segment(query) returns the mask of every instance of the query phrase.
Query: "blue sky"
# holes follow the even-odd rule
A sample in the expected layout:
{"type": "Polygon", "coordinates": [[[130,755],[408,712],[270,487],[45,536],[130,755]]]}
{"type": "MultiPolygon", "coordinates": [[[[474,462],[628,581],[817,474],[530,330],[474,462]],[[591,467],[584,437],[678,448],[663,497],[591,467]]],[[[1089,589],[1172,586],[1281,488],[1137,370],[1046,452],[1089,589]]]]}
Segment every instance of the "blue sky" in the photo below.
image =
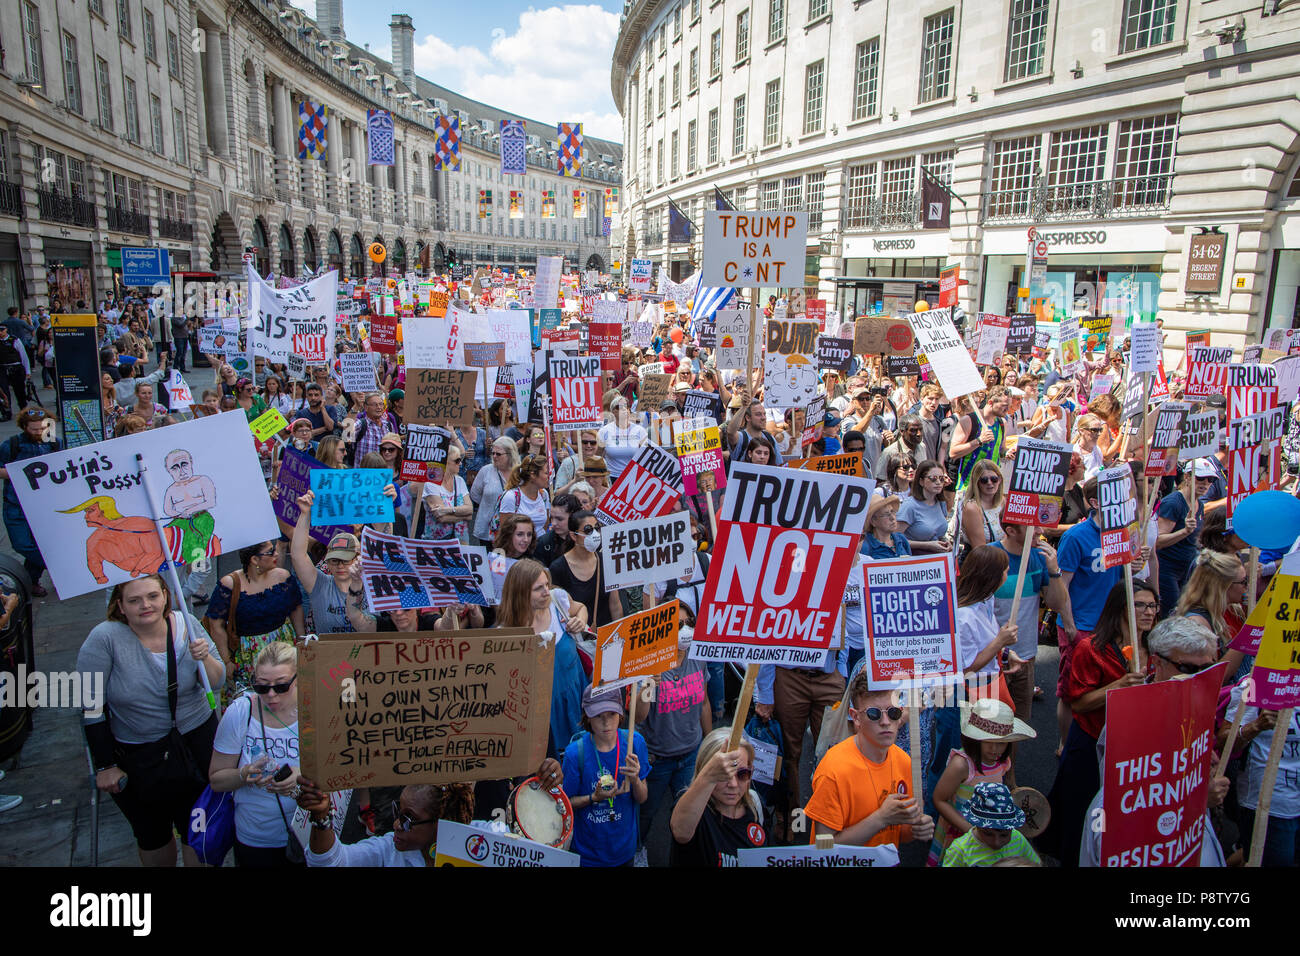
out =
{"type": "MultiPolygon", "coordinates": [[[[380,4],[343,0],[344,31],[351,42],[365,45],[382,58],[392,58],[389,22],[393,13],[407,13],[414,21],[416,70],[421,76],[489,104],[549,121],[581,121],[589,134],[621,142],[621,122],[610,92],[610,64],[622,6],[621,0],[539,7],[511,0],[478,0],[461,8],[444,0],[436,4],[427,0],[390,0],[380,4]],[[472,10],[473,16],[458,15],[464,9],[472,10]]],[[[316,0],[293,0],[294,4],[314,17],[316,0]]]]}

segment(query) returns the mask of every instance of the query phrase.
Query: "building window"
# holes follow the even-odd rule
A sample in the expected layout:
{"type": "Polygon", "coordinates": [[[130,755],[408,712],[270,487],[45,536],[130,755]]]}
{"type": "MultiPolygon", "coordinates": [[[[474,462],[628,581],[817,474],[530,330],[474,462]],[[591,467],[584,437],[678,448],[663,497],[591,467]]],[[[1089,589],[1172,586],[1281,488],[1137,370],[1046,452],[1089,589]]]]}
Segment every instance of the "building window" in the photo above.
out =
{"type": "Polygon", "coordinates": [[[150,94],[150,114],[152,141],[153,150],[159,154],[164,154],[164,140],[161,101],[158,96],[150,94]]]}
{"type": "Polygon", "coordinates": [[[777,144],[780,138],[781,91],[781,82],[779,78],[768,82],[765,89],[764,142],[764,146],[771,146],[777,144]]]}
{"type": "Polygon", "coordinates": [[[871,198],[875,191],[876,169],[874,163],[849,166],[846,173],[847,191],[847,199],[843,219],[845,228],[858,228],[866,226],[869,221],[869,210],[871,198]]]}
{"type": "Polygon", "coordinates": [[[1169,198],[1178,121],[1178,114],[1166,114],[1119,122],[1115,166],[1115,205],[1119,207],[1148,206],[1166,206],[1169,198]]]}
{"type": "Polygon", "coordinates": [[[1029,215],[1031,186],[1040,166],[1040,139],[1036,135],[999,141],[994,143],[990,191],[987,216],[1001,218],[1022,217],[1029,215]]]}
{"type": "Polygon", "coordinates": [[[732,155],[740,155],[746,149],[746,95],[742,94],[734,99],[733,106],[733,132],[732,155]]]}
{"type": "Polygon", "coordinates": [[[803,130],[805,135],[821,131],[823,127],[825,81],[825,60],[819,60],[807,66],[805,80],[805,96],[803,130]]]}
{"type": "Polygon", "coordinates": [[[1125,0],[1120,52],[1125,53],[1172,42],[1177,12],[1177,0],[1125,0]]]}
{"type": "Polygon", "coordinates": [[[103,15],[103,0],[89,0],[89,9],[94,13],[102,17],[103,15]]]}
{"type": "Polygon", "coordinates": [[[688,122],[687,139],[687,172],[694,172],[697,167],[697,121],[693,120],[688,122]]]}
{"type": "Polygon", "coordinates": [[[780,208],[779,181],[771,181],[760,184],[759,201],[759,211],[765,211],[776,210],[780,208]]]}
{"type": "Polygon", "coordinates": [[[680,65],[676,64],[672,67],[672,104],[676,106],[680,105],[680,65]]]}
{"type": "Polygon", "coordinates": [[[177,34],[172,31],[167,31],[167,65],[169,75],[175,78],[180,78],[180,73],[179,46],[177,34]]]}
{"type": "Polygon", "coordinates": [[[647,76],[647,83],[644,92],[645,99],[643,111],[645,116],[647,125],[651,124],[653,120],[653,94],[652,89],[647,76]]]}
{"type": "Polygon", "coordinates": [[[98,93],[98,102],[99,122],[102,128],[109,132],[114,132],[114,126],[110,77],[108,65],[105,59],[96,57],[96,78],[98,93]]]}
{"type": "Polygon", "coordinates": [[[910,157],[887,160],[882,163],[881,178],[881,223],[887,226],[915,225],[916,209],[916,182],[915,157],[910,157]]]}
{"type": "Polygon", "coordinates": [[[710,165],[719,162],[719,150],[720,122],[719,109],[714,108],[709,111],[707,133],[708,137],[707,148],[707,160],[710,165]]]}
{"type": "Polygon", "coordinates": [[[691,49],[689,56],[688,79],[688,93],[694,93],[698,91],[699,85],[699,50],[698,47],[691,49]]]}
{"type": "Polygon", "coordinates": [[[658,81],[658,87],[657,85],[658,95],[657,101],[658,107],[657,112],[659,116],[664,116],[666,105],[666,77],[661,76],[658,81]]]}
{"type": "Polygon", "coordinates": [[[67,110],[81,116],[83,109],[81,84],[76,39],[69,33],[63,32],[63,56],[64,88],[67,110]]]}
{"type": "Polygon", "coordinates": [[[1009,22],[1005,80],[1010,81],[1039,74],[1044,70],[1046,35],[1050,0],[1012,0],[1009,22]]]}
{"type": "Polygon", "coordinates": [[[119,36],[129,41],[133,40],[133,32],[129,0],[117,0],[117,16],[119,36]]]}
{"type": "Polygon", "coordinates": [[[1048,160],[1049,210],[1056,212],[1085,211],[1091,209],[1096,185],[1103,179],[1107,155],[1108,126],[1104,124],[1053,133],[1050,138],[1048,160]]]}
{"type": "Polygon", "coordinates": [[[142,29],[145,54],[147,58],[156,62],[157,57],[154,16],[147,8],[142,10],[142,29]]]}
{"type": "Polygon", "coordinates": [[[691,11],[690,16],[693,23],[700,18],[701,8],[700,0],[691,0],[691,11]]]}
{"type": "Polygon", "coordinates": [[[60,195],[68,195],[68,185],[65,156],[58,151],[41,146],[37,146],[37,159],[42,171],[41,179],[43,184],[52,191],[60,195]],[[50,180],[47,170],[52,171],[54,179],[50,180]]]}
{"type": "Polygon", "coordinates": [[[656,179],[661,186],[664,182],[664,143],[662,138],[657,141],[656,158],[656,179]]]}
{"type": "Polygon", "coordinates": [[[673,15],[674,39],[680,39],[682,35],[682,12],[680,6],[674,8],[673,15]]]}
{"type": "Polygon", "coordinates": [[[23,25],[26,78],[44,87],[44,69],[41,28],[39,10],[33,2],[23,2],[23,25]]]}
{"type": "Polygon", "coordinates": [[[808,19],[809,23],[815,22],[829,13],[829,0],[809,0],[808,19]]]}
{"type": "Polygon", "coordinates": [[[819,230],[822,226],[825,189],[825,172],[808,173],[806,178],[805,195],[805,207],[808,213],[808,229],[813,230],[819,230]]]}
{"type": "Polygon", "coordinates": [[[721,73],[722,59],[722,34],[721,30],[717,30],[712,33],[710,41],[710,78],[713,79],[720,77],[721,73]]]}
{"type": "Polygon", "coordinates": [[[857,44],[856,49],[854,83],[854,96],[852,117],[854,121],[862,120],[877,114],[880,41],[878,37],[857,44]]]}
{"type": "Polygon", "coordinates": [[[9,182],[8,144],[8,131],[0,128],[0,182],[9,182]]]}
{"type": "Polygon", "coordinates": [[[918,101],[922,103],[945,98],[949,95],[951,87],[952,59],[952,44],[954,15],[951,9],[927,18],[924,23],[921,62],[921,72],[918,101]]]}
{"type": "Polygon", "coordinates": [[[802,176],[785,177],[782,183],[782,189],[781,210],[798,211],[802,208],[802,194],[803,180],[802,176]]]}
{"type": "Polygon", "coordinates": [[[749,55],[749,32],[750,10],[746,9],[738,14],[736,20],[735,59],[737,63],[744,61],[749,55]]]}
{"type": "Polygon", "coordinates": [[[184,118],[182,111],[178,109],[173,109],[173,128],[174,150],[176,160],[183,164],[187,162],[186,137],[184,118]]]}
{"type": "Polygon", "coordinates": [[[953,149],[929,153],[923,154],[921,161],[922,169],[937,181],[946,187],[951,187],[953,167],[955,155],[953,149]]]}
{"type": "Polygon", "coordinates": [[[785,32],[785,0],[769,0],[768,44],[774,43],[782,38],[785,32]]]}
{"type": "Polygon", "coordinates": [[[679,152],[680,140],[678,131],[673,131],[670,138],[671,148],[670,177],[675,180],[679,175],[679,152]]]}
{"type": "Polygon", "coordinates": [[[138,109],[138,104],[135,81],[129,77],[123,76],[124,89],[126,137],[129,142],[137,145],[140,141],[140,131],[138,109]]]}

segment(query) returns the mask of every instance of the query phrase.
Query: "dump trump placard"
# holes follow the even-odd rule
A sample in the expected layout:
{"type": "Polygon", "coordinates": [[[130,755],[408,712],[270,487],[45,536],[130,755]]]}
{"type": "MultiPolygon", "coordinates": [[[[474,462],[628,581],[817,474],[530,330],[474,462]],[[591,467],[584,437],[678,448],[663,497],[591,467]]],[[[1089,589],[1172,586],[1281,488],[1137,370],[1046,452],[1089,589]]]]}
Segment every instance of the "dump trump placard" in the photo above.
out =
{"type": "Polygon", "coordinates": [[[1060,522],[1062,500],[1073,450],[1073,445],[1040,441],[1022,437],[1017,444],[1017,452],[1003,513],[1005,521],[1022,525],[1055,526],[1060,522]]]}

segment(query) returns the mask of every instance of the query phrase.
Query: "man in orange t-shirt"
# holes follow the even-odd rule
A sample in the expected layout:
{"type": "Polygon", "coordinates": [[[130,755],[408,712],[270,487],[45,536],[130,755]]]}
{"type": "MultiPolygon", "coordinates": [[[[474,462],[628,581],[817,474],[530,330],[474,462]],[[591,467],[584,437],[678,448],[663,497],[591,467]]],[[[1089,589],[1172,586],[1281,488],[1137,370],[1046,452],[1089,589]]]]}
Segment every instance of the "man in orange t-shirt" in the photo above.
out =
{"type": "Polygon", "coordinates": [[[907,710],[894,705],[895,691],[869,691],[866,670],[859,673],[851,685],[849,716],[856,728],[855,735],[830,748],[816,768],[812,778],[813,793],[803,812],[815,823],[812,838],[821,833],[832,833],[836,843],[864,846],[898,845],[907,840],[930,841],[935,826],[914,797],[910,797],[911,757],[894,744],[898,729],[907,718],[907,710]]]}

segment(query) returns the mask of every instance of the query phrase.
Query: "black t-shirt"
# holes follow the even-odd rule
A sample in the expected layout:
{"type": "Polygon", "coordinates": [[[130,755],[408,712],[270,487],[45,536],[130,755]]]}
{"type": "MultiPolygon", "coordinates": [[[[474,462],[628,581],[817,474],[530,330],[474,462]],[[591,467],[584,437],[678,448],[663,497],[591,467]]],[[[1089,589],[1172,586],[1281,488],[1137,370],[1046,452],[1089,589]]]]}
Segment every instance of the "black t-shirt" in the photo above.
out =
{"type": "Polygon", "coordinates": [[[593,573],[592,577],[586,581],[581,581],[575,577],[566,557],[562,556],[549,565],[554,586],[564,589],[575,602],[585,605],[589,612],[589,626],[593,628],[611,623],[614,619],[609,610],[608,594],[603,591],[598,595],[596,589],[596,580],[599,573],[593,573]]]}
{"type": "Polygon", "coordinates": [[[737,850],[765,846],[767,833],[746,804],[744,814],[738,818],[723,817],[710,804],[702,815],[691,840],[683,844],[673,840],[670,850],[670,867],[702,867],[706,868],[735,867],[739,865],[737,850]]]}
{"type": "Polygon", "coordinates": [[[573,546],[572,537],[561,540],[553,530],[545,533],[537,540],[533,557],[545,566],[549,568],[554,561],[568,552],[573,546]]]}

